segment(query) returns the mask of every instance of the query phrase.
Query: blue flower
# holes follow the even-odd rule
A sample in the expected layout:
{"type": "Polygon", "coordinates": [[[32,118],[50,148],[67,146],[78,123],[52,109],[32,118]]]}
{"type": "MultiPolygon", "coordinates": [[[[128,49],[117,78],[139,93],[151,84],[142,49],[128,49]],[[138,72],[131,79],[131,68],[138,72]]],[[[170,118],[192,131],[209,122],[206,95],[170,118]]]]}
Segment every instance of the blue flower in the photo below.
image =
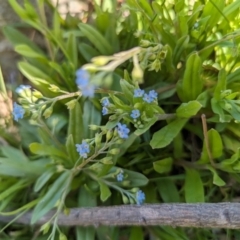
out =
{"type": "Polygon", "coordinates": [[[102,110],[102,115],[107,115],[108,113],[108,109],[105,107],[103,107],[102,110]]]}
{"type": "Polygon", "coordinates": [[[89,84],[90,75],[89,74],[87,71],[81,68],[77,70],[76,73],[76,84],[81,87],[86,86],[89,84]]]}
{"type": "Polygon", "coordinates": [[[83,96],[88,97],[93,97],[95,92],[95,88],[94,85],[90,85],[90,84],[86,86],[80,88],[81,91],[83,96]]]}
{"type": "Polygon", "coordinates": [[[136,201],[137,205],[142,205],[145,200],[145,194],[142,190],[138,190],[136,194],[136,201]]]}
{"type": "Polygon", "coordinates": [[[124,177],[122,170],[117,176],[117,180],[118,182],[122,182],[124,177]]]}
{"type": "Polygon", "coordinates": [[[150,103],[154,101],[154,100],[150,95],[145,93],[143,99],[145,102],[150,103]]]}
{"type": "Polygon", "coordinates": [[[15,92],[19,94],[23,91],[27,89],[30,89],[32,87],[29,85],[20,85],[20,86],[16,88],[15,92]]]}
{"type": "Polygon", "coordinates": [[[104,107],[108,107],[110,103],[108,98],[104,98],[102,101],[102,106],[104,107]]]}
{"type": "Polygon", "coordinates": [[[145,93],[144,90],[139,89],[135,89],[134,92],[134,97],[142,97],[144,94],[145,93]]]}
{"type": "Polygon", "coordinates": [[[149,90],[149,96],[153,98],[153,99],[157,99],[158,94],[157,93],[155,90],[151,90],[150,92],[149,90]]]}
{"type": "Polygon", "coordinates": [[[83,69],[80,69],[76,71],[76,83],[78,87],[81,91],[83,96],[88,97],[93,97],[94,95],[95,86],[91,84],[90,85],[89,79],[90,81],[90,76],[88,72],[87,71],[83,69]]]}
{"type": "Polygon", "coordinates": [[[154,90],[150,90],[148,94],[144,94],[143,100],[146,102],[150,103],[157,99],[157,92],[154,90]]]}
{"type": "Polygon", "coordinates": [[[127,127],[126,124],[124,124],[118,123],[117,126],[117,131],[120,137],[120,138],[127,139],[128,137],[128,135],[130,131],[127,127]]]}
{"type": "Polygon", "coordinates": [[[13,111],[12,113],[15,121],[18,121],[18,119],[22,119],[24,115],[25,111],[22,106],[19,105],[15,102],[14,101],[13,107],[13,111]]]}
{"type": "Polygon", "coordinates": [[[82,141],[82,144],[77,144],[75,145],[77,149],[77,151],[81,157],[86,158],[87,158],[87,155],[90,151],[88,142],[87,144],[86,141],[82,141]]]}
{"type": "Polygon", "coordinates": [[[130,115],[133,119],[135,119],[139,117],[140,115],[140,111],[137,109],[134,110],[133,109],[130,115]]]}

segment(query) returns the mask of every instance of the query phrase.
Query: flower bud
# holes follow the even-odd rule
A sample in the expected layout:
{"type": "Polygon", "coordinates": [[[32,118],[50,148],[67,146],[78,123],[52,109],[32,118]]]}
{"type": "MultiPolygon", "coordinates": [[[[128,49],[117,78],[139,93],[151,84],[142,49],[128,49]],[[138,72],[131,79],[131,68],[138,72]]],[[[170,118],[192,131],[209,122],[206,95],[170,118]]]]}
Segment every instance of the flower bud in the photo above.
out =
{"type": "Polygon", "coordinates": [[[53,110],[52,106],[48,108],[44,111],[43,116],[46,118],[50,117],[53,111],[53,110]]]}
{"type": "Polygon", "coordinates": [[[109,154],[115,155],[119,154],[120,150],[119,148],[115,148],[108,151],[109,154]]]}
{"type": "Polygon", "coordinates": [[[61,232],[59,236],[59,240],[67,240],[66,234],[65,236],[62,232],[61,232]]]}
{"type": "Polygon", "coordinates": [[[139,189],[140,188],[133,188],[130,190],[132,193],[136,193],[139,189]]]}
{"type": "Polygon", "coordinates": [[[61,172],[64,171],[64,166],[62,165],[57,165],[57,172],[61,172]]]}
{"type": "Polygon", "coordinates": [[[101,163],[109,165],[109,164],[113,164],[112,157],[106,157],[100,160],[101,163]]]}
{"type": "Polygon", "coordinates": [[[149,55],[148,59],[151,60],[155,60],[157,56],[157,55],[152,53],[152,54],[149,55]]]}
{"type": "MultiPolygon", "coordinates": [[[[121,144],[125,141],[122,139],[118,139],[116,142],[116,144],[121,144]]],[[[117,133],[117,135],[118,135],[118,134],[117,133]]]]}
{"type": "Polygon", "coordinates": [[[151,71],[155,70],[157,73],[161,68],[161,63],[159,59],[155,59],[153,63],[150,64],[150,66],[149,70],[151,71]]]}
{"type": "Polygon", "coordinates": [[[69,110],[70,110],[74,109],[75,105],[76,105],[77,101],[78,100],[74,99],[70,101],[65,104],[69,110]]]}
{"type": "Polygon", "coordinates": [[[40,229],[40,231],[44,232],[42,233],[44,234],[48,233],[49,229],[50,229],[51,225],[48,221],[47,223],[43,224],[40,229]]]}
{"type": "Polygon", "coordinates": [[[65,207],[63,211],[63,212],[65,215],[69,215],[70,213],[70,209],[66,207],[65,207]]]}
{"type": "Polygon", "coordinates": [[[42,98],[43,96],[41,92],[36,90],[33,91],[33,96],[37,98],[38,99],[42,98]]]}
{"type": "Polygon", "coordinates": [[[122,185],[126,187],[129,187],[131,182],[126,180],[122,182],[122,185]]]}
{"type": "Polygon", "coordinates": [[[151,42],[147,40],[142,39],[143,40],[141,40],[139,45],[141,46],[139,47],[147,47],[151,46],[151,42]]]}
{"type": "Polygon", "coordinates": [[[50,84],[49,90],[53,92],[59,92],[60,90],[61,89],[57,86],[52,84],[50,84]]]}
{"type": "Polygon", "coordinates": [[[95,136],[95,142],[98,147],[101,143],[102,138],[102,134],[96,133],[95,136]]]}
{"type": "Polygon", "coordinates": [[[228,103],[225,103],[224,108],[229,111],[233,110],[232,109],[232,105],[228,103]]]}
{"type": "Polygon", "coordinates": [[[113,59],[112,57],[104,56],[98,56],[96,57],[95,57],[91,59],[92,63],[98,66],[102,66],[106,64],[111,60],[113,59]]]}
{"type": "Polygon", "coordinates": [[[99,129],[99,126],[95,125],[89,125],[90,130],[93,130],[94,131],[99,129]]]}
{"type": "Polygon", "coordinates": [[[135,81],[139,83],[139,84],[143,83],[143,75],[144,75],[143,71],[139,65],[137,66],[135,65],[132,71],[132,75],[131,73],[133,81],[135,81]]]}
{"type": "Polygon", "coordinates": [[[110,130],[108,132],[107,130],[106,139],[108,142],[112,137],[113,136],[113,132],[114,131],[110,130]]]}

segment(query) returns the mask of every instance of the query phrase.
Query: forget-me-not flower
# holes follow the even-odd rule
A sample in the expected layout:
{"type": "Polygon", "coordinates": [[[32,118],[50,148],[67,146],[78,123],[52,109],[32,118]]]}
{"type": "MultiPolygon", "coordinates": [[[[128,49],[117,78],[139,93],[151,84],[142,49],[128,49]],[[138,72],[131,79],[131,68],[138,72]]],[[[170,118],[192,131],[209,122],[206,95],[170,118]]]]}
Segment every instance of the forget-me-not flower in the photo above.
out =
{"type": "Polygon", "coordinates": [[[20,85],[20,86],[16,88],[15,92],[19,94],[23,91],[27,89],[30,89],[32,87],[29,85],[20,85]]]}
{"type": "Polygon", "coordinates": [[[117,176],[117,180],[118,182],[122,182],[124,177],[122,170],[117,176]]]}
{"type": "Polygon", "coordinates": [[[88,97],[93,97],[94,95],[95,86],[90,83],[89,80],[90,80],[90,76],[88,72],[87,71],[83,69],[80,69],[76,71],[76,83],[78,87],[81,91],[83,96],[88,97]]]}
{"type": "Polygon", "coordinates": [[[156,91],[155,90],[151,90],[150,92],[149,90],[149,96],[155,100],[156,98],[157,100],[157,95],[158,95],[156,91]]]}
{"type": "Polygon", "coordinates": [[[108,113],[108,109],[105,107],[103,107],[102,110],[102,115],[107,115],[108,113]]]}
{"type": "Polygon", "coordinates": [[[24,115],[25,111],[22,106],[19,105],[15,102],[14,101],[13,107],[13,111],[12,113],[15,121],[18,121],[18,119],[22,119],[24,115]]]}
{"type": "Polygon", "coordinates": [[[150,103],[154,100],[153,99],[150,95],[145,93],[143,99],[145,102],[150,103]]]}
{"type": "Polygon", "coordinates": [[[155,90],[151,90],[147,95],[145,92],[143,99],[145,102],[150,103],[157,99],[157,92],[155,90]]]}
{"type": "Polygon", "coordinates": [[[124,124],[118,123],[117,126],[117,131],[120,137],[120,138],[127,139],[128,137],[128,135],[130,131],[127,127],[126,124],[124,124]]]}
{"type": "Polygon", "coordinates": [[[110,102],[108,98],[104,98],[102,101],[102,106],[104,107],[108,107],[110,103],[110,102]]]}
{"type": "Polygon", "coordinates": [[[137,205],[142,205],[145,200],[145,194],[142,190],[138,190],[136,194],[136,201],[137,205]]]}
{"type": "Polygon", "coordinates": [[[145,93],[144,90],[139,89],[135,89],[134,92],[134,97],[142,97],[144,94],[145,93]]]}
{"type": "Polygon", "coordinates": [[[133,119],[135,119],[139,117],[140,115],[140,111],[137,109],[134,110],[133,109],[130,115],[133,119]]]}
{"type": "Polygon", "coordinates": [[[81,157],[86,158],[87,158],[87,154],[90,152],[89,144],[85,141],[83,139],[82,144],[76,144],[77,151],[81,157]]]}

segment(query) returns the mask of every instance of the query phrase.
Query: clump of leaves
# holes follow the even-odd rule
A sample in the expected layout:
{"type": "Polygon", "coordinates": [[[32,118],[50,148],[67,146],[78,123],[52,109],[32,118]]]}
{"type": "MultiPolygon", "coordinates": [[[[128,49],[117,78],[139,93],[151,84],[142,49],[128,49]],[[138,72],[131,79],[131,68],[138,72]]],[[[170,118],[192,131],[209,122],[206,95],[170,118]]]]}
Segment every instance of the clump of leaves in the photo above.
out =
{"type": "MultiPolygon", "coordinates": [[[[36,137],[23,146],[27,155],[20,150],[10,147],[2,148],[0,161],[1,167],[0,174],[3,179],[0,210],[2,214],[14,214],[33,209],[31,223],[34,223],[50,210],[56,208],[56,213],[50,221],[41,227],[41,233],[45,233],[48,239],[54,239],[58,234],[62,240],[69,230],[58,228],[58,213],[71,207],[100,205],[104,202],[109,205],[128,203],[141,205],[145,201],[149,203],[174,202],[218,202],[232,199],[237,196],[238,174],[240,170],[238,140],[240,115],[238,55],[234,54],[239,47],[239,22],[235,20],[239,14],[240,1],[212,1],[187,3],[183,1],[154,1],[150,4],[145,0],[127,0],[117,11],[113,8],[106,12],[101,5],[95,5],[96,17],[91,24],[78,23],[70,28],[57,12],[53,13],[53,24],[50,28],[38,15],[32,12],[32,7],[27,0],[23,8],[14,0],[10,2],[23,21],[42,33],[47,43],[47,51],[42,50],[13,27],[5,26],[4,33],[24,59],[18,66],[23,75],[31,82],[31,86],[22,86],[17,89],[18,101],[14,106],[13,115],[15,120],[19,120],[23,143],[27,127],[31,125],[36,137]],[[20,203],[16,201],[20,193],[23,197],[20,203]]],[[[152,228],[148,233],[153,238],[167,239],[192,237],[186,230],[162,228],[152,228]]],[[[91,239],[104,239],[105,229],[76,228],[76,239],[80,239],[88,233],[91,239]]],[[[144,239],[143,228],[130,228],[130,239],[144,239]]],[[[204,230],[196,232],[195,237],[207,238],[210,233],[204,230]]],[[[122,236],[124,231],[114,228],[110,236],[122,236]]],[[[44,6],[39,2],[39,9],[44,6]]]]}

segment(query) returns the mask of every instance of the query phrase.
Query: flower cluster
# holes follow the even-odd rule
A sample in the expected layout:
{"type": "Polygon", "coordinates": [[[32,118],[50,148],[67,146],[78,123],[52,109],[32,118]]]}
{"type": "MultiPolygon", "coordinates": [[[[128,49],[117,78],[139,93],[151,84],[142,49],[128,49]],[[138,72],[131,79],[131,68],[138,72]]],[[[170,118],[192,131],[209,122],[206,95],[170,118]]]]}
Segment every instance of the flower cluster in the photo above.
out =
{"type": "Polygon", "coordinates": [[[14,101],[13,107],[13,111],[12,113],[15,121],[18,121],[18,119],[22,119],[24,115],[25,111],[22,106],[19,105],[15,102],[14,101]]]}
{"type": "Polygon", "coordinates": [[[136,193],[136,201],[137,205],[142,205],[145,200],[145,194],[142,190],[138,190],[136,193]]]}
{"type": "Polygon", "coordinates": [[[82,141],[82,144],[76,144],[77,151],[81,157],[86,158],[87,158],[87,155],[90,151],[89,145],[86,141],[82,141]]]}
{"type": "Polygon", "coordinates": [[[89,79],[90,81],[90,76],[88,72],[87,71],[83,69],[80,69],[76,71],[76,83],[78,87],[81,91],[83,96],[88,97],[93,97],[94,95],[95,86],[91,84],[90,85],[89,79]]]}
{"type": "Polygon", "coordinates": [[[128,135],[130,131],[127,127],[126,124],[124,124],[118,123],[117,126],[117,131],[120,137],[120,138],[125,139],[129,138],[128,137],[128,135]]]}
{"type": "Polygon", "coordinates": [[[148,95],[147,92],[146,94],[144,90],[139,89],[135,89],[134,92],[134,97],[143,97],[143,100],[148,103],[150,103],[156,100],[157,98],[157,92],[154,90],[149,91],[148,95]]]}
{"type": "Polygon", "coordinates": [[[103,108],[102,109],[102,114],[104,115],[108,114],[108,108],[107,108],[110,104],[109,99],[108,98],[104,98],[101,103],[102,103],[103,108]]]}

